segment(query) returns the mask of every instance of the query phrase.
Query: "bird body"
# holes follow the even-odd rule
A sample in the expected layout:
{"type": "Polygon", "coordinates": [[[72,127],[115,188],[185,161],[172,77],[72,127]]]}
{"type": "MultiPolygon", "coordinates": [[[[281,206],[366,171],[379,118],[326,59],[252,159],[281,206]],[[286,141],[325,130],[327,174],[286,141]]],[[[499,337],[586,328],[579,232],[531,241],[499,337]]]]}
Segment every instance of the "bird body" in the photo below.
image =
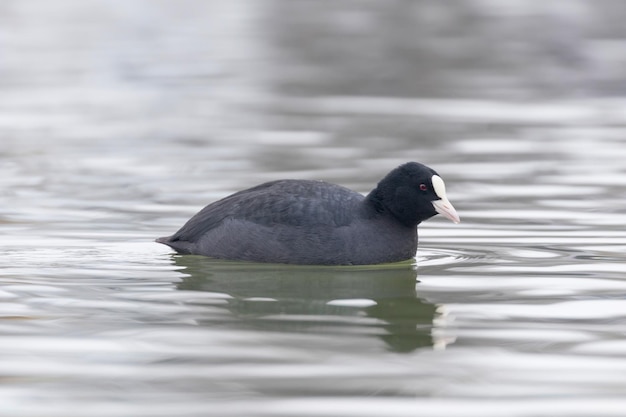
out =
{"type": "MultiPolygon", "coordinates": [[[[321,181],[301,180],[281,180],[269,182],[238,192],[206,206],[173,235],[157,239],[180,253],[204,255],[222,259],[263,262],[322,265],[375,264],[406,260],[414,256],[417,249],[417,223],[438,213],[433,200],[448,200],[437,196],[432,178],[439,178],[434,171],[420,164],[408,163],[390,172],[367,197],[342,186],[321,181]]],[[[459,218],[453,211],[453,220],[459,218]]]]}

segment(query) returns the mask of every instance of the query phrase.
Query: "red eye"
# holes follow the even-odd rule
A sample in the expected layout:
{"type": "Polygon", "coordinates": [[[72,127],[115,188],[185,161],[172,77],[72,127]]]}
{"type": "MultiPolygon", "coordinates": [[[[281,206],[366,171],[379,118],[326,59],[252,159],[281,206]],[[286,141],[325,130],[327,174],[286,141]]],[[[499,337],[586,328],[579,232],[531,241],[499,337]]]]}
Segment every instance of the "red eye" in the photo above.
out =
{"type": "Polygon", "coordinates": [[[419,187],[421,191],[425,191],[429,189],[428,188],[427,185],[422,183],[419,187]]]}

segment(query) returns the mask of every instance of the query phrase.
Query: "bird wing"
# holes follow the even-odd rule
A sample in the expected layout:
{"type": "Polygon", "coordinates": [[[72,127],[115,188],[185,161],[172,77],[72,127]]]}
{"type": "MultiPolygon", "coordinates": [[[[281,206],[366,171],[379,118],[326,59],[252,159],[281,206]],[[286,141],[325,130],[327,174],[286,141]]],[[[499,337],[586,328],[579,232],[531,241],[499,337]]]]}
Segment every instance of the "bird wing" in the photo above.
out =
{"type": "Polygon", "coordinates": [[[364,197],[360,194],[340,186],[319,181],[280,180],[263,184],[234,194],[208,205],[190,219],[182,228],[169,238],[169,242],[178,241],[194,242],[211,230],[218,227],[226,220],[245,221],[271,227],[277,225],[309,228],[322,227],[338,227],[350,224],[354,220],[356,206],[364,197]]]}

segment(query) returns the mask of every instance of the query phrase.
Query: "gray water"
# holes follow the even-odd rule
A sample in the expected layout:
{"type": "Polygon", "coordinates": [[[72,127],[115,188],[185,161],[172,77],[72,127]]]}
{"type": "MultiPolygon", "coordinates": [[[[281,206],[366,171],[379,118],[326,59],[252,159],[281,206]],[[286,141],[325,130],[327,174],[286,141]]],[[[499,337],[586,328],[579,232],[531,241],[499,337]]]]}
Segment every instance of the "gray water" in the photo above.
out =
{"type": "Polygon", "coordinates": [[[0,407],[2,416],[63,416],[626,416],[626,209],[626,9],[620,1],[478,1],[307,1],[303,0],[151,1],[19,0],[0,3],[0,407]],[[420,245],[415,261],[375,267],[305,267],[246,264],[175,255],[152,239],[172,233],[204,205],[230,193],[275,178],[311,178],[336,182],[365,193],[391,168],[410,159],[426,163],[440,172],[463,222],[457,226],[439,217],[420,225],[420,245]]]}

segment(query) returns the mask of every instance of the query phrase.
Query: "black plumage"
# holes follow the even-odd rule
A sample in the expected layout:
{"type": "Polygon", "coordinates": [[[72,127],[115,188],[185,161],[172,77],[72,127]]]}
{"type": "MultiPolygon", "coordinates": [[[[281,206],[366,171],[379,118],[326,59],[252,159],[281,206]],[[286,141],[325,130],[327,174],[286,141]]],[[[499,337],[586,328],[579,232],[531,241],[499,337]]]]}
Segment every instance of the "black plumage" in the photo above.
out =
{"type": "MultiPolygon", "coordinates": [[[[439,196],[433,178],[438,176],[435,171],[421,164],[410,162],[395,169],[384,178],[367,197],[341,186],[320,181],[300,180],[280,180],[266,183],[233,194],[207,206],[195,215],[174,235],[156,239],[181,253],[203,255],[224,259],[279,263],[336,265],[341,264],[375,264],[405,260],[414,256],[417,248],[417,224],[440,212],[432,201],[444,201],[451,207],[445,195],[439,196]]],[[[459,218],[452,207],[453,214],[442,213],[456,222],[459,218]]]]}

